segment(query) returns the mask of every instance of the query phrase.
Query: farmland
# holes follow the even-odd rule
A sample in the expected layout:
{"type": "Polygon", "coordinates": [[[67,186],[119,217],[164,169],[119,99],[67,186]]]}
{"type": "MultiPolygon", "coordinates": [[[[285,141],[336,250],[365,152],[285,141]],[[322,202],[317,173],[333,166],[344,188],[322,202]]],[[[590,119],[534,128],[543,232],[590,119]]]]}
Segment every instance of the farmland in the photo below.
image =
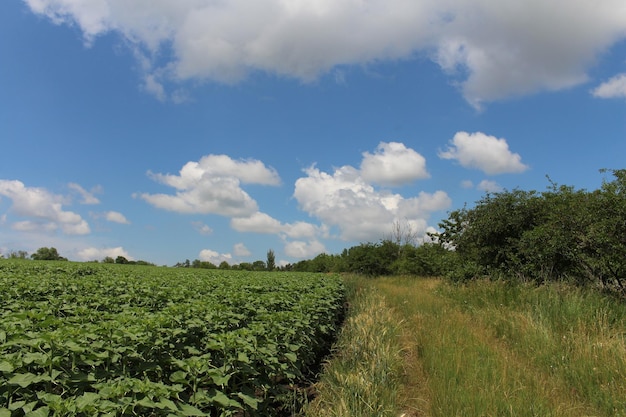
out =
{"type": "Polygon", "coordinates": [[[0,267],[0,416],[142,415],[151,416],[256,416],[287,415],[304,394],[298,388],[308,380],[323,354],[327,353],[343,314],[344,292],[341,279],[334,275],[178,269],[138,266],[2,260],[0,267]]]}

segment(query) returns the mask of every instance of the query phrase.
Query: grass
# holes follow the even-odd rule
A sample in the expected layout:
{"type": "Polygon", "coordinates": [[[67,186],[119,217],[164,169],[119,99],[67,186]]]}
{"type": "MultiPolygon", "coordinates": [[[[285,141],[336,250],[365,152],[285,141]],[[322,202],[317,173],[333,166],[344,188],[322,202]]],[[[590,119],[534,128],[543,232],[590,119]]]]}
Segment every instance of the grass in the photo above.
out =
{"type": "Polygon", "coordinates": [[[374,326],[372,330],[344,331],[335,357],[326,368],[336,375],[322,381],[317,402],[332,411],[351,406],[344,396],[355,398],[355,381],[360,378],[358,391],[370,410],[310,414],[327,416],[626,416],[626,303],[595,291],[561,285],[535,286],[494,281],[479,281],[457,286],[437,279],[380,278],[372,280],[351,280],[359,301],[353,305],[351,320],[347,325],[374,326]],[[352,348],[363,345],[362,340],[368,340],[367,351],[352,348]],[[386,375],[379,366],[390,366],[386,375]],[[383,357],[395,357],[388,363],[383,357]],[[376,368],[376,375],[367,373],[376,368]]]}
{"type": "Polygon", "coordinates": [[[326,364],[322,378],[317,387],[319,395],[307,410],[306,416],[325,417],[337,417],[344,416],[359,417],[374,416],[378,417],[395,416],[402,365],[401,350],[399,344],[399,327],[393,312],[386,303],[384,297],[371,288],[365,288],[355,280],[347,282],[347,287],[350,291],[350,314],[342,330],[336,348],[336,353],[332,361],[326,364]]]}

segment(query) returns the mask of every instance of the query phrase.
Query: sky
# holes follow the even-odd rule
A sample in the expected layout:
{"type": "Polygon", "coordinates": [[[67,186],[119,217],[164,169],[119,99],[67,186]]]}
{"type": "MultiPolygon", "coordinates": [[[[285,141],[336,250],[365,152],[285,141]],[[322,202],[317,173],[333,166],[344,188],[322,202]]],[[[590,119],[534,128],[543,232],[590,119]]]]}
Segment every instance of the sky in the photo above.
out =
{"type": "Polygon", "coordinates": [[[517,189],[544,191],[552,182],[592,191],[609,179],[600,169],[626,169],[626,1],[614,0],[318,0],[4,0],[0,2],[0,254],[51,246],[70,260],[87,261],[119,256],[164,265],[195,259],[233,264],[263,260],[272,248],[278,264],[292,263],[324,253],[334,254],[363,242],[377,242],[390,235],[394,222],[406,225],[424,242],[451,210],[472,206],[487,193],[517,189]]]}

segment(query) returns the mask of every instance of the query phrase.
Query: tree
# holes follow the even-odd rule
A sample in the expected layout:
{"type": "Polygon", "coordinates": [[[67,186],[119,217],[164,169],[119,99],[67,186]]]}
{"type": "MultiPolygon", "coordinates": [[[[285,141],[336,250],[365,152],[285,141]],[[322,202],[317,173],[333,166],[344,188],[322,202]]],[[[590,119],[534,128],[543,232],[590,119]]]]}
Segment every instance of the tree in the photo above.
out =
{"type": "Polygon", "coordinates": [[[31,258],[35,260],[68,260],[65,258],[60,256],[56,248],[52,247],[48,248],[49,247],[40,247],[35,253],[31,255],[31,258]]]}
{"type": "Polygon", "coordinates": [[[267,253],[267,258],[266,267],[268,271],[273,271],[275,268],[275,255],[273,250],[271,248],[267,253]]]}
{"type": "Polygon", "coordinates": [[[219,264],[218,268],[221,269],[226,270],[230,269],[230,266],[227,261],[223,261],[219,264]]]}
{"type": "Polygon", "coordinates": [[[265,262],[261,260],[257,260],[252,263],[252,269],[255,271],[262,271],[266,270],[266,266],[265,262]]]}
{"type": "Polygon", "coordinates": [[[105,263],[111,264],[116,262],[115,261],[111,256],[105,256],[107,257],[103,258],[102,262],[105,263]]]}
{"type": "Polygon", "coordinates": [[[128,260],[124,257],[120,255],[116,257],[115,262],[117,264],[128,264],[128,260]]]}
{"type": "Polygon", "coordinates": [[[26,259],[28,258],[28,254],[26,251],[20,250],[18,251],[12,251],[8,254],[8,258],[11,259],[26,259]]]}

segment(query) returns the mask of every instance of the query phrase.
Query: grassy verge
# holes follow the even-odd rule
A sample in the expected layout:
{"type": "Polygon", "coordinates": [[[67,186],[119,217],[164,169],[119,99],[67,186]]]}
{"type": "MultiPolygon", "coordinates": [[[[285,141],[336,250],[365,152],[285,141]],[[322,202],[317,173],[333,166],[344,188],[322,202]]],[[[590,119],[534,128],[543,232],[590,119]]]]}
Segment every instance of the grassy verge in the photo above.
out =
{"type": "Polygon", "coordinates": [[[626,303],[590,290],[557,285],[537,286],[481,281],[461,286],[431,279],[382,278],[373,280],[356,282],[361,290],[353,306],[353,313],[342,336],[335,360],[330,361],[320,387],[319,407],[310,416],[590,416],[626,416],[626,303]],[[354,403],[366,405],[357,411],[348,408],[354,403]],[[388,363],[380,360],[387,352],[392,359],[388,363]]]}
{"type": "Polygon", "coordinates": [[[355,278],[346,280],[349,292],[350,306],[349,314],[338,340],[334,357],[325,367],[322,377],[317,386],[319,395],[308,408],[306,415],[318,417],[375,417],[395,416],[402,366],[402,360],[399,343],[400,334],[397,319],[383,297],[374,289],[364,285],[364,281],[355,278]]]}

